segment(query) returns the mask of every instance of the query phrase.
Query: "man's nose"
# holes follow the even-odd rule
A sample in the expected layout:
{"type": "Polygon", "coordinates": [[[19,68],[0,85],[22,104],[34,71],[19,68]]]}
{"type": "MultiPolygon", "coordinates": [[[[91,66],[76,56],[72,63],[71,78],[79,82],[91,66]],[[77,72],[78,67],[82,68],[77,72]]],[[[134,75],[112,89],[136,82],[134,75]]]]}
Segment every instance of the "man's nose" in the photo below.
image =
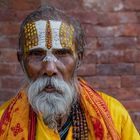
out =
{"type": "Polygon", "coordinates": [[[43,63],[43,75],[50,76],[51,77],[52,76],[56,76],[58,73],[57,68],[55,62],[51,61],[47,61],[43,63]]]}

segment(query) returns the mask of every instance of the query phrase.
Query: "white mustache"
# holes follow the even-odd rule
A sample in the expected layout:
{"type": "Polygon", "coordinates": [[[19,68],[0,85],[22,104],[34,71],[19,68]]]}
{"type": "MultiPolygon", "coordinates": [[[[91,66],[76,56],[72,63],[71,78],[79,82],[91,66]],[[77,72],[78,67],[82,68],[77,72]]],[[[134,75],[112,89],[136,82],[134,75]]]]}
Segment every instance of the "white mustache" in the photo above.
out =
{"type": "Polygon", "coordinates": [[[50,86],[56,89],[56,90],[61,92],[63,90],[61,88],[64,83],[66,83],[66,82],[60,79],[52,77],[48,77],[44,76],[46,77],[41,77],[36,80],[37,81],[31,82],[31,85],[38,85],[38,89],[36,89],[36,92],[41,92],[45,87],[50,86]]]}
{"type": "Polygon", "coordinates": [[[28,91],[30,93],[32,92],[34,94],[30,94],[29,98],[29,100],[32,99],[32,98],[35,94],[34,93],[38,94],[42,92],[43,92],[44,89],[48,86],[50,86],[55,89],[57,93],[62,95],[62,97],[65,91],[66,93],[68,88],[69,90],[68,86],[70,86],[70,87],[72,86],[63,80],[59,79],[55,77],[50,77],[52,78],[44,76],[39,78],[35,81],[30,83],[32,84],[29,84],[33,86],[30,86],[35,88],[29,88],[28,91]]]}

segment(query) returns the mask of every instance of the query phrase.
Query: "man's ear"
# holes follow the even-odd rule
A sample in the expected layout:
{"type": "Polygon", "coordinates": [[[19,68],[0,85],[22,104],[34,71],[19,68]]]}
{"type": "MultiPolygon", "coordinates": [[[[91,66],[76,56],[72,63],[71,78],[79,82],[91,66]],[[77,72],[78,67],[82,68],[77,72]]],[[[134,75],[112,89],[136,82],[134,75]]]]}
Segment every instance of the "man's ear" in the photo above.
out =
{"type": "Polygon", "coordinates": [[[78,58],[76,68],[78,69],[80,67],[82,59],[83,59],[83,53],[78,53],[78,58]]]}
{"type": "Polygon", "coordinates": [[[82,61],[83,57],[83,53],[81,52],[79,52],[78,55],[78,60],[81,61],[82,61]]]}
{"type": "Polygon", "coordinates": [[[17,58],[20,63],[21,63],[22,58],[23,54],[21,50],[17,50],[17,58]]]}
{"type": "Polygon", "coordinates": [[[23,72],[25,72],[26,74],[26,72],[23,60],[23,52],[21,50],[17,50],[17,57],[20,64],[23,70],[23,72]]]}
{"type": "Polygon", "coordinates": [[[78,60],[76,65],[76,69],[78,69],[80,67],[81,63],[81,62],[82,61],[78,60]]]}

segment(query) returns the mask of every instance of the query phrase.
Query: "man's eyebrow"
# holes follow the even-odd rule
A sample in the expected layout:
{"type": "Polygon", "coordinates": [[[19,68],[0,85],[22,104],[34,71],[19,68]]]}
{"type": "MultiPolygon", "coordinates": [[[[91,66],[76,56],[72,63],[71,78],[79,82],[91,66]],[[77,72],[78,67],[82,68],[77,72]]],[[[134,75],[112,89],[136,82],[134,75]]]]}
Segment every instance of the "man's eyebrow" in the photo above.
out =
{"type": "Polygon", "coordinates": [[[36,46],[31,48],[30,47],[29,51],[37,50],[41,50],[43,51],[47,50],[41,47],[36,46]]]}
{"type": "Polygon", "coordinates": [[[71,48],[52,48],[52,50],[58,50],[67,51],[71,51],[71,48]]]}
{"type": "Polygon", "coordinates": [[[49,50],[46,48],[36,46],[31,48],[30,47],[29,51],[64,51],[71,53],[72,53],[72,49],[70,48],[51,48],[51,50],[49,48],[49,50]]]}

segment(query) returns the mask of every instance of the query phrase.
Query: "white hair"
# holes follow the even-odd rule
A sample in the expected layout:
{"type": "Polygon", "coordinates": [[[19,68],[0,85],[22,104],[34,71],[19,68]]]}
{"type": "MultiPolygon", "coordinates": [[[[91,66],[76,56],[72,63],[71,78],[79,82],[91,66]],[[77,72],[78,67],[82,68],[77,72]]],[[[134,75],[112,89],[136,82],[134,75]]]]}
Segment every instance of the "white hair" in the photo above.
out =
{"type": "Polygon", "coordinates": [[[39,113],[40,112],[43,116],[43,118],[47,124],[49,128],[53,128],[55,131],[57,128],[57,124],[56,120],[59,118],[64,116],[65,115],[69,115],[72,104],[77,100],[77,96],[76,89],[74,85],[74,83],[70,82],[68,83],[63,80],[61,80],[57,78],[41,77],[42,78],[38,78],[36,81],[32,82],[31,83],[27,91],[28,99],[31,105],[35,112],[39,113]],[[53,93],[48,93],[45,91],[44,90],[46,86],[47,86],[50,85],[55,88],[55,92],[53,93]]]}

